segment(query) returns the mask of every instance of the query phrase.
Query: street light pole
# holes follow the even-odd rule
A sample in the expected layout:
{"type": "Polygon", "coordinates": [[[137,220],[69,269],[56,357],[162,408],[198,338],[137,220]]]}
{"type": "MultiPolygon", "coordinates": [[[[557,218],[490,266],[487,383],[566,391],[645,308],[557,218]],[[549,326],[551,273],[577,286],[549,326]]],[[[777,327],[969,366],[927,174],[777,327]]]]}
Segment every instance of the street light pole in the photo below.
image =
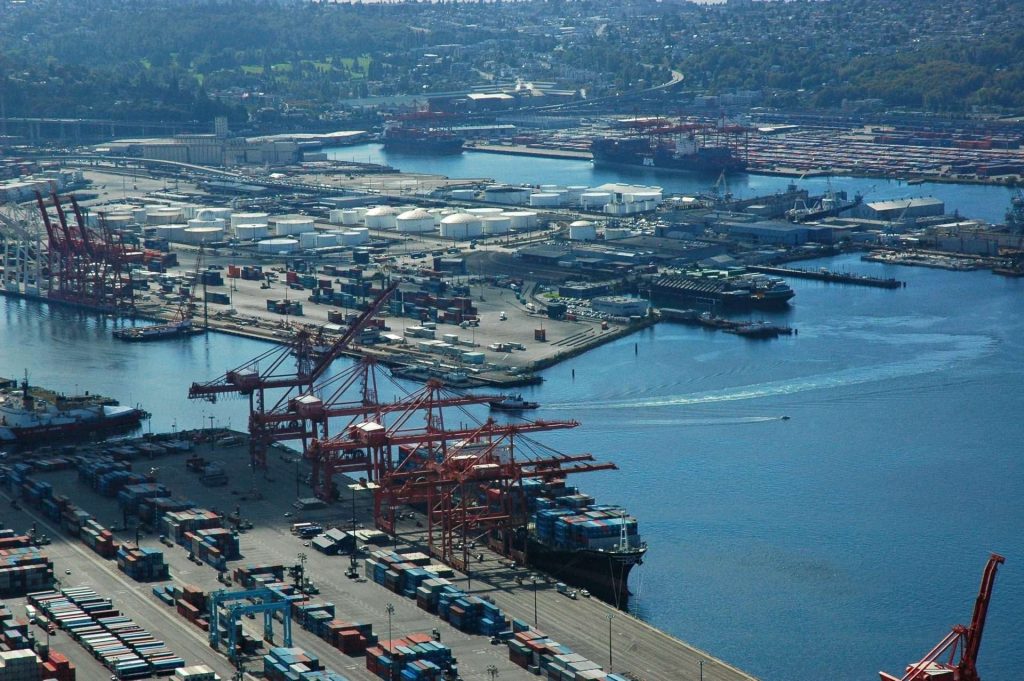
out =
{"type": "Polygon", "coordinates": [[[534,619],[535,627],[539,627],[538,620],[537,593],[537,579],[535,575],[531,577],[531,581],[533,588],[534,614],[534,619]]]}
{"type": "Polygon", "coordinates": [[[386,606],[386,611],[388,618],[388,649],[390,660],[391,660],[389,670],[389,680],[394,681],[394,676],[395,662],[393,641],[392,634],[392,616],[395,610],[394,606],[390,602],[386,606]]]}
{"type": "Polygon", "coordinates": [[[608,622],[609,626],[608,631],[608,659],[609,657],[608,670],[610,674],[613,668],[612,633],[612,622],[614,618],[614,614],[609,613],[608,616],[608,622]]]}

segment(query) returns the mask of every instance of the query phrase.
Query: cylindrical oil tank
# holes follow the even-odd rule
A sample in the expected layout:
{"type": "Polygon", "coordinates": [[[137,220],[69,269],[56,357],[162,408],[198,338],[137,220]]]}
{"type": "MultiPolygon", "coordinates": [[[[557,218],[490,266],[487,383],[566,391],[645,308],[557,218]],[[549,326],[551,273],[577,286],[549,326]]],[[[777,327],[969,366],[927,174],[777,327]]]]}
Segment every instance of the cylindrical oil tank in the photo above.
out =
{"type": "Polygon", "coordinates": [[[199,219],[207,220],[216,219],[222,219],[226,221],[230,219],[232,210],[226,207],[205,207],[200,209],[199,209],[195,217],[199,219]]]}
{"type": "Polygon", "coordinates": [[[169,224],[167,225],[158,225],[155,229],[155,237],[162,239],[166,239],[167,241],[180,243],[184,242],[185,238],[184,232],[187,227],[185,224],[169,224]]]}
{"type": "Polygon", "coordinates": [[[598,210],[602,210],[604,206],[612,200],[612,194],[608,192],[591,191],[582,193],[579,200],[580,206],[585,209],[598,210]]]}
{"type": "Polygon", "coordinates": [[[131,213],[135,222],[141,225],[145,225],[147,212],[144,207],[135,207],[137,208],[132,208],[131,213]]]}
{"type": "Polygon", "coordinates": [[[596,225],[592,222],[584,220],[579,220],[570,224],[569,229],[569,239],[573,241],[595,241],[597,234],[596,225]]]}
{"type": "Polygon", "coordinates": [[[362,245],[369,241],[369,232],[368,228],[362,227],[353,227],[345,231],[347,233],[356,235],[352,238],[357,239],[355,245],[362,245]]]}
{"type": "Polygon", "coordinates": [[[240,224],[233,227],[235,235],[239,240],[246,241],[250,241],[267,238],[269,235],[269,227],[264,224],[240,224]]]}
{"type": "Polygon", "coordinates": [[[317,233],[313,232],[299,234],[299,246],[303,249],[316,248],[316,241],[317,233]]]}
{"type": "MultiPolygon", "coordinates": [[[[100,213],[98,217],[98,222],[113,231],[125,231],[136,222],[131,214],[132,213],[122,212],[116,213],[100,213]]],[[[71,215],[68,219],[70,225],[75,224],[75,216],[71,215]]]]}
{"type": "Polygon", "coordinates": [[[192,227],[190,226],[185,229],[183,233],[186,243],[195,244],[204,244],[222,240],[224,236],[224,231],[223,227],[210,226],[192,227]]]}
{"type": "Polygon", "coordinates": [[[242,225],[269,225],[269,214],[260,212],[241,212],[231,214],[230,219],[230,224],[232,228],[242,225]]]}
{"type": "Polygon", "coordinates": [[[486,216],[499,215],[503,212],[503,209],[495,207],[486,207],[482,208],[474,208],[466,209],[464,212],[481,218],[486,216]]]}
{"type": "Polygon", "coordinates": [[[558,193],[542,192],[531,194],[530,199],[530,206],[537,207],[554,207],[560,204],[562,195],[558,193]]]}
{"type": "Polygon", "coordinates": [[[340,246],[356,246],[362,243],[359,239],[359,235],[356,231],[347,230],[334,233],[340,246]]]}
{"type": "Polygon", "coordinates": [[[223,232],[225,228],[225,220],[222,218],[212,217],[208,218],[204,217],[199,217],[188,220],[187,223],[189,228],[215,228],[219,229],[223,232]]]}
{"type": "Polygon", "coordinates": [[[160,208],[147,209],[147,224],[155,225],[180,224],[184,219],[181,208],[177,208],[159,207],[160,208]]]}
{"type": "Polygon", "coordinates": [[[631,235],[631,231],[626,228],[615,228],[609,227],[604,230],[605,240],[608,241],[627,238],[631,235]]]}
{"type": "Polygon", "coordinates": [[[529,197],[532,193],[531,189],[527,187],[500,185],[489,187],[484,190],[484,199],[489,202],[513,205],[524,205],[529,201],[529,197]]]}
{"type": "Polygon", "coordinates": [[[482,227],[480,221],[476,216],[466,213],[458,213],[447,216],[442,219],[440,227],[440,237],[458,240],[471,239],[481,236],[482,232],[482,227]]]}
{"type": "Polygon", "coordinates": [[[456,189],[451,190],[450,195],[453,200],[474,200],[476,196],[476,190],[470,189],[456,189]]]}
{"type": "Polygon", "coordinates": [[[485,216],[481,219],[482,231],[483,235],[497,235],[506,234],[511,231],[512,222],[511,218],[503,215],[491,215],[485,216]]]}
{"type": "Polygon", "coordinates": [[[334,247],[339,245],[339,240],[337,235],[332,233],[315,233],[315,247],[317,248],[334,247]]]}
{"type": "Polygon", "coordinates": [[[503,214],[504,216],[509,218],[511,222],[511,228],[517,230],[525,230],[532,229],[536,226],[538,215],[535,211],[510,211],[503,214]]]}
{"type": "Polygon", "coordinates": [[[261,241],[257,244],[257,252],[261,253],[274,254],[284,252],[293,252],[298,249],[299,244],[298,240],[290,238],[274,238],[261,241]]]}
{"type": "Polygon", "coordinates": [[[396,226],[396,218],[402,211],[394,207],[388,206],[377,206],[366,211],[364,218],[367,227],[373,229],[394,229],[396,226]]]}
{"type": "Polygon", "coordinates": [[[306,217],[288,217],[284,218],[271,219],[275,227],[275,234],[278,236],[291,236],[314,231],[314,222],[312,218],[306,217]]]}
{"type": "Polygon", "coordinates": [[[435,229],[434,216],[425,210],[420,208],[416,208],[402,213],[395,217],[395,225],[398,232],[409,233],[430,232],[435,229]]]}
{"type": "Polygon", "coordinates": [[[567,203],[574,205],[578,204],[581,195],[589,190],[589,187],[582,185],[571,185],[566,187],[565,194],[567,203]]]}

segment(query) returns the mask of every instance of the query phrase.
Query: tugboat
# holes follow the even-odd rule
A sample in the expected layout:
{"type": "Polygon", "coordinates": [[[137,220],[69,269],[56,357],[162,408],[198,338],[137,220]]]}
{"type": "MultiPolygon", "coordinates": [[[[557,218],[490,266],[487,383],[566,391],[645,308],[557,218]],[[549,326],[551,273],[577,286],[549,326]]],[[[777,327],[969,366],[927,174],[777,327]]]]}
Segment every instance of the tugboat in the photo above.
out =
{"type": "Polygon", "coordinates": [[[538,402],[527,401],[523,399],[521,394],[505,396],[503,399],[496,399],[488,402],[490,409],[497,411],[520,411],[530,409],[535,409],[540,406],[538,402]]]}

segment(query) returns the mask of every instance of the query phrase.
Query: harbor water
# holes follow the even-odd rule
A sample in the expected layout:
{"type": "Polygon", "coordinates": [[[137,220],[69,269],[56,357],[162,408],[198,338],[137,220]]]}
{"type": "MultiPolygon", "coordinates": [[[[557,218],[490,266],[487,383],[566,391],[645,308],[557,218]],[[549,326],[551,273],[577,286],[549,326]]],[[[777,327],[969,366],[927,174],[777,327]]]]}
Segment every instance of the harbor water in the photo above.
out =
{"type": "MultiPolygon", "coordinates": [[[[567,453],[584,452],[618,463],[620,471],[579,476],[575,483],[604,503],[624,504],[636,517],[650,549],[643,565],[633,572],[633,610],[641,618],[767,681],[874,679],[879,668],[898,673],[939,641],[954,623],[968,623],[988,551],[1008,557],[997,578],[979,666],[985,681],[1013,681],[1024,666],[1021,615],[1024,609],[1024,466],[1020,454],[1024,430],[1024,280],[1000,278],[988,272],[954,272],[880,265],[849,257],[805,264],[906,280],[906,289],[882,290],[791,279],[796,294],[791,310],[762,317],[798,328],[798,335],[761,342],[687,326],[660,324],[546,370],[544,383],[523,393],[542,404],[536,418],[575,418],[584,424],[574,431],[547,433],[537,439],[567,453]]],[[[189,382],[212,378],[267,349],[267,344],[215,334],[163,343],[127,344],[110,339],[113,322],[103,317],[16,299],[0,298],[0,375],[19,376],[27,368],[33,384],[98,392],[141,405],[154,414],[145,427],[155,432],[217,426],[246,427],[247,400],[228,398],[213,404],[186,400],[189,382]]],[[[516,181],[493,170],[508,161],[520,167],[518,181],[592,184],[612,179],[555,178],[561,162],[488,156],[477,165],[451,174],[516,181]]],[[[995,221],[1008,204],[992,192],[988,209],[995,221]]],[[[947,201],[949,209],[982,218],[979,210],[947,201]]],[[[968,197],[987,187],[956,187],[968,197]]],[[[435,158],[431,169],[449,174],[435,158]]]]}
{"type": "MultiPolygon", "coordinates": [[[[588,160],[552,159],[467,151],[460,155],[437,157],[384,151],[379,143],[324,149],[332,160],[385,164],[410,173],[438,174],[452,178],[488,179],[499,183],[539,185],[543,184],[596,186],[607,183],[627,183],[660,186],[667,192],[693,196],[710,193],[719,179],[717,175],[705,175],[667,171],[650,168],[596,167],[588,160]]],[[[837,176],[796,178],[751,174],[739,174],[724,178],[717,190],[723,194],[727,192],[738,198],[761,196],[783,192],[794,181],[813,196],[822,194],[830,188],[846,191],[851,198],[859,192],[866,202],[932,196],[945,201],[947,212],[991,223],[1002,223],[1013,192],[1007,187],[991,185],[967,185],[929,182],[911,186],[899,180],[837,176]]],[[[412,182],[408,189],[413,192],[416,186],[412,182]]]]}

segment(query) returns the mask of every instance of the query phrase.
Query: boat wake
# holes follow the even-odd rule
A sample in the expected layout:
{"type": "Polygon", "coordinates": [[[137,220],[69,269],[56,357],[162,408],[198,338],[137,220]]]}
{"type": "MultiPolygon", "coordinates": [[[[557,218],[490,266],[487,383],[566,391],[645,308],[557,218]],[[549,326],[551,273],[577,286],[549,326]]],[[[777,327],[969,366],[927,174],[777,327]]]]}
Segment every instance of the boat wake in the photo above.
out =
{"type": "Polygon", "coordinates": [[[669,395],[631,399],[607,400],[596,399],[586,402],[546,404],[545,410],[591,410],[670,407],[720,403],[784,396],[819,390],[826,390],[870,383],[887,381],[938,372],[990,354],[996,343],[994,339],[984,336],[959,336],[954,339],[952,346],[939,350],[921,353],[896,362],[852,367],[831,372],[801,377],[680,395],[669,395]]]}

